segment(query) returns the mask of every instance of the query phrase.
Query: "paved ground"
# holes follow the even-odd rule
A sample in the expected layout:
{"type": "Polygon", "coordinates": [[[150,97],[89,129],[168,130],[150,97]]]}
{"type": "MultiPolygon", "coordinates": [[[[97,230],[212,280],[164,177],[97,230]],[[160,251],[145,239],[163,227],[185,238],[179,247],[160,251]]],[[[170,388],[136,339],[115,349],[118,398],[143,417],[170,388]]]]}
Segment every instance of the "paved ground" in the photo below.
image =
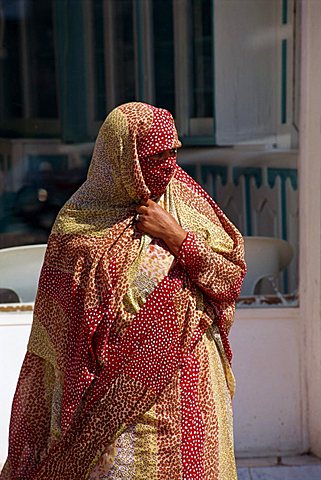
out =
{"type": "Polygon", "coordinates": [[[321,459],[308,455],[301,455],[299,456],[278,458],[278,457],[265,458],[241,459],[237,459],[238,473],[238,480],[321,480],[321,459]]]}

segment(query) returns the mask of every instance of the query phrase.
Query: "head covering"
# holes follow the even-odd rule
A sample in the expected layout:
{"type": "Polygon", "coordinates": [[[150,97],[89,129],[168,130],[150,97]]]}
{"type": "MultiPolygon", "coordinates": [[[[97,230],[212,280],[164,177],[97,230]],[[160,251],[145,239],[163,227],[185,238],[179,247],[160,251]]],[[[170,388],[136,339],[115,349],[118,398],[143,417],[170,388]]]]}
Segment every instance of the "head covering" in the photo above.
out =
{"type": "Polygon", "coordinates": [[[9,458],[3,471],[4,479],[55,480],[84,479],[105,447],[138,416],[150,408],[213,322],[219,327],[226,354],[230,358],[227,336],[245,268],[242,236],[204,190],[176,164],[164,192],[164,208],[189,232],[181,257],[174,262],[164,279],[150,292],[143,306],[134,305],[128,292],[140,271],[147,245],[153,240],[147,235],[137,232],[133,220],[137,205],[141,199],[149,197],[154,186],[145,181],[141,166],[154,153],[180,146],[173,120],[167,111],[134,101],[111,111],[100,130],[86,181],[61,210],[52,229],[40,278],[32,330],[13,405],[10,436],[9,458]],[[201,282],[202,287],[196,286],[196,271],[201,282]],[[209,277],[211,288],[205,286],[209,277]]]}
{"type": "MultiPolygon", "coordinates": [[[[83,208],[87,205],[98,210],[112,208],[121,211],[140,202],[144,198],[149,198],[151,193],[143,177],[140,160],[166,149],[178,148],[181,144],[178,138],[173,118],[170,113],[163,109],[137,102],[131,102],[116,108],[108,115],[99,132],[96,142],[87,180],[71,199],[68,203],[83,208]]],[[[113,223],[115,218],[111,217],[113,223]]]]}
{"type": "Polygon", "coordinates": [[[151,193],[151,197],[160,197],[164,192],[175,171],[176,157],[170,157],[169,155],[162,161],[151,158],[155,154],[176,149],[182,145],[178,140],[177,133],[172,115],[167,110],[159,108],[152,107],[153,113],[153,123],[146,136],[139,140],[138,147],[138,154],[142,172],[145,182],[151,193]]]}

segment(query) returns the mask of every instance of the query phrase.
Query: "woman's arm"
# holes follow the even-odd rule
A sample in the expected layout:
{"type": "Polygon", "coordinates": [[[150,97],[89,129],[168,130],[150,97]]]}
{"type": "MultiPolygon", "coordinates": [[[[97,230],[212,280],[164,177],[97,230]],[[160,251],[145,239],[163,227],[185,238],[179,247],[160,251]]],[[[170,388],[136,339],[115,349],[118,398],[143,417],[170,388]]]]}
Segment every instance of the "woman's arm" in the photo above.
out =
{"type": "Polygon", "coordinates": [[[188,232],[180,248],[177,258],[180,263],[185,267],[191,279],[209,298],[215,302],[231,303],[235,302],[239,295],[243,277],[243,268],[227,259],[222,253],[218,253],[212,250],[205,240],[200,239],[197,235],[192,232],[188,232]]]}
{"type": "Polygon", "coordinates": [[[166,243],[170,251],[176,256],[178,255],[182,244],[187,234],[187,232],[180,226],[172,215],[161,207],[155,202],[149,199],[141,204],[137,209],[138,214],[137,225],[138,230],[160,239],[166,243]]]}
{"type": "Polygon", "coordinates": [[[152,236],[163,240],[177,259],[186,269],[191,279],[209,298],[215,302],[220,302],[229,303],[234,302],[238,298],[244,273],[242,264],[241,266],[229,260],[221,253],[217,253],[209,246],[205,240],[201,239],[193,232],[186,232],[177,222],[171,214],[166,211],[156,203],[149,199],[137,208],[139,215],[137,226],[139,230],[152,236]]]}

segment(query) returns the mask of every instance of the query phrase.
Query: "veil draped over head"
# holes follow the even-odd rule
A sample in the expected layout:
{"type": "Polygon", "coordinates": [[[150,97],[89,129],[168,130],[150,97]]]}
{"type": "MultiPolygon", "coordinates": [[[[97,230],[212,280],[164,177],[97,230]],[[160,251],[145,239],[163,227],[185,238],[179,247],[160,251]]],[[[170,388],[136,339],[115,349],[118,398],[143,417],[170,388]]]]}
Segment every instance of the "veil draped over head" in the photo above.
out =
{"type": "Polygon", "coordinates": [[[8,459],[0,479],[21,480],[81,480],[86,478],[97,459],[113,440],[141,414],[148,410],[183,365],[186,358],[213,322],[219,330],[225,358],[232,359],[227,337],[245,269],[242,237],[204,190],[176,164],[163,196],[163,205],[188,233],[178,257],[174,260],[166,276],[153,288],[146,286],[147,296],[143,302],[134,297],[132,286],[139,273],[147,247],[153,241],[148,235],[137,232],[133,221],[137,206],[143,198],[149,198],[151,193],[143,177],[139,159],[180,146],[172,116],[165,110],[135,102],[120,106],[111,112],[100,129],[86,181],[60,211],[49,239],[35,304],[33,326],[13,405],[8,459]]]}

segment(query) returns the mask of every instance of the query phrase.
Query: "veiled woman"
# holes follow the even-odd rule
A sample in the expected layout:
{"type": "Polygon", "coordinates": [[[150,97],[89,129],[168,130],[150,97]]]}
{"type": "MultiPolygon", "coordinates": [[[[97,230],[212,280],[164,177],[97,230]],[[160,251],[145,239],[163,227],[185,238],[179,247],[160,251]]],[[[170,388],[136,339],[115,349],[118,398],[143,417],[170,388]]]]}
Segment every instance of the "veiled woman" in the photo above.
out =
{"type": "Polygon", "coordinates": [[[60,211],[52,230],[42,271],[35,305],[32,331],[13,403],[10,431],[9,455],[0,480],[126,480],[232,480],[237,478],[234,459],[231,402],[234,386],[228,335],[245,270],[242,237],[206,192],[176,164],[176,152],[180,145],[172,116],[168,111],[145,104],[133,102],[119,106],[110,113],[100,130],[86,181],[60,211]]]}

